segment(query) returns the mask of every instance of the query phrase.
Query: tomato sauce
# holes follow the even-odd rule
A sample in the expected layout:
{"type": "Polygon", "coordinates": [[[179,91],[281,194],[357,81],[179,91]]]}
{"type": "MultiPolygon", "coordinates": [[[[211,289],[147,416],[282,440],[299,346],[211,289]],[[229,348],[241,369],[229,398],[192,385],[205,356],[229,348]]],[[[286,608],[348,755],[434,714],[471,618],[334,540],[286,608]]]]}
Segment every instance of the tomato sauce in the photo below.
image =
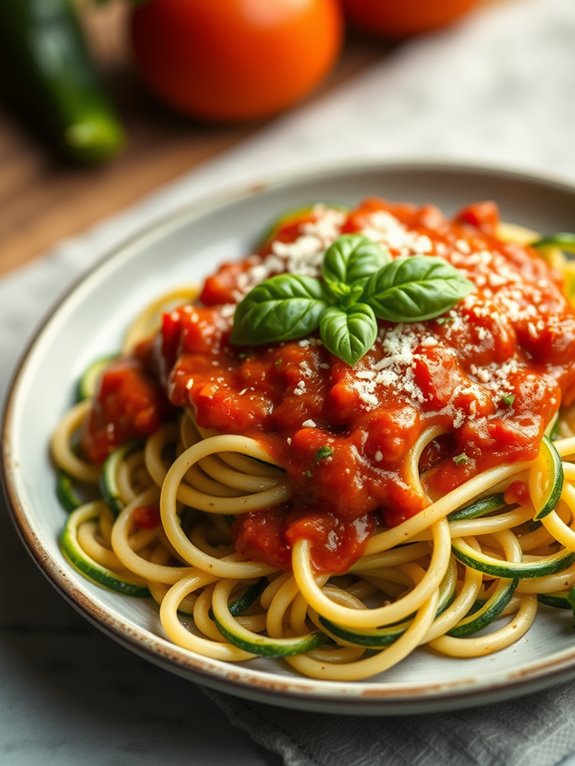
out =
{"type": "MultiPolygon", "coordinates": [[[[191,407],[200,426],[223,433],[238,433],[258,439],[286,469],[292,493],[290,507],[269,509],[238,517],[233,530],[238,552],[289,570],[291,544],[303,536],[311,541],[315,568],[321,571],[344,572],[360,555],[375,528],[397,524],[419,512],[430,502],[409,480],[408,459],[420,435],[432,425],[444,432],[423,451],[420,463],[430,497],[445,493],[491,465],[535,458],[541,437],[560,405],[573,402],[575,387],[575,314],[562,291],[561,275],[553,272],[536,252],[525,246],[503,243],[495,237],[499,214],[493,202],[470,206],[449,221],[434,206],[391,205],[379,199],[368,199],[349,213],[318,208],[287,219],[257,253],[239,263],[225,264],[205,282],[198,302],[165,314],[162,327],[151,347],[157,377],[172,406],[191,407]],[[287,271],[318,276],[324,249],[339,233],[362,232],[386,245],[394,258],[420,254],[443,257],[474,283],[476,289],[442,317],[425,322],[401,325],[380,321],[378,338],[370,351],[353,368],[330,354],[316,337],[260,347],[238,347],[230,344],[234,305],[261,279],[287,271]]],[[[101,416],[93,416],[84,444],[100,443],[101,416]]],[[[116,411],[101,392],[95,411],[104,410],[116,427],[116,411]]],[[[145,432],[163,418],[159,408],[155,417],[143,416],[145,432]]],[[[142,398],[144,414],[154,397],[142,398]]],[[[100,449],[87,452],[97,458],[100,449]]]]}
{"type": "Polygon", "coordinates": [[[142,346],[137,352],[138,356],[123,358],[113,362],[103,374],[98,393],[90,412],[87,425],[82,438],[82,449],[91,462],[99,464],[117,447],[133,439],[146,437],[152,434],[169,415],[171,408],[159,382],[152,374],[146,362],[146,347],[142,346]]]}

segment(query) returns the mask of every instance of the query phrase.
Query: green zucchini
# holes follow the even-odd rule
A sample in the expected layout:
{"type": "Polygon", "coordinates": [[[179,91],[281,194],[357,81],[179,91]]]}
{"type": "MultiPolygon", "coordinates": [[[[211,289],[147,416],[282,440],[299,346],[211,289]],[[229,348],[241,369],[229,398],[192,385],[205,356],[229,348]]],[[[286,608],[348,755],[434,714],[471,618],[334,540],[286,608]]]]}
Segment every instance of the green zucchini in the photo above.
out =
{"type": "Polygon", "coordinates": [[[552,423],[549,433],[549,437],[552,442],[558,440],[562,438],[559,429],[559,418],[557,414],[553,419],[552,423]]]}
{"type": "Polygon", "coordinates": [[[133,440],[118,448],[111,453],[106,459],[102,467],[100,478],[100,490],[102,497],[112,512],[114,516],[118,516],[124,506],[117,483],[116,473],[120,462],[130,454],[142,446],[141,440],[133,440]]]}
{"type": "MultiPolygon", "coordinates": [[[[376,650],[382,649],[392,644],[403,635],[411,623],[411,620],[406,620],[396,624],[376,629],[350,629],[339,625],[319,615],[319,622],[327,631],[329,635],[342,640],[350,644],[376,650]]],[[[457,570],[455,565],[452,561],[440,586],[440,593],[436,616],[437,617],[450,605],[454,598],[457,581],[457,570]]]]}
{"type": "Polygon", "coordinates": [[[447,635],[460,638],[469,636],[483,629],[497,618],[509,603],[519,582],[516,578],[516,580],[502,582],[488,600],[475,611],[464,618],[447,633],[447,635]]]}
{"type": "Polygon", "coordinates": [[[575,254],[575,233],[562,232],[551,235],[544,236],[529,245],[537,249],[542,249],[550,247],[558,248],[566,252],[575,254]]]}
{"type": "Polygon", "coordinates": [[[261,594],[265,588],[269,583],[266,578],[261,578],[259,581],[250,586],[236,599],[230,603],[229,608],[230,614],[233,616],[238,616],[244,613],[256,600],[261,594]]]}
{"type": "Polygon", "coordinates": [[[237,616],[244,607],[243,600],[252,589],[258,588],[260,593],[266,583],[261,581],[246,591],[243,596],[233,602],[231,606],[218,603],[217,599],[213,602],[211,612],[217,627],[221,634],[231,643],[239,648],[254,654],[269,657],[283,657],[306,653],[328,642],[329,638],[318,630],[305,635],[291,638],[272,638],[255,633],[238,624],[233,618],[232,608],[237,616]]]}
{"type": "Polygon", "coordinates": [[[411,621],[407,620],[391,626],[375,629],[365,629],[367,630],[345,628],[321,616],[319,618],[320,624],[325,628],[329,635],[355,646],[359,646],[375,650],[379,650],[391,645],[403,635],[411,623],[411,621]]]}
{"type": "Polygon", "coordinates": [[[76,401],[78,402],[96,396],[99,380],[105,369],[109,366],[110,362],[118,357],[115,355],[100,358],[91,363],[85,370],[77,381],[76,388],[76,401]]]}
{"type": "Polygon", "coordinates": [[[541,445],[543,451],[543,455],[549,470],[550,478],[550,483],[540,509],[535,514],[534,519],[538,520],[545,517],[555,509],[559,501],[563,487],[564,477],[561,458],[554,445],[548,436],[544,436],[541,445]]]}
{"type": "Polygon", "coordinates": [[[61,550],[64,556],[74,568],[91,581],[110,590],[132,597],[149,597],[150,593],[147,587],[123,577],[93,560],[81,547],[78,542],[78,530],[81,524],[96,519],[99,513],[88,506],[82,506],[70,514],[65,525],[59,541],[61,550]]]}
{"type": "Polygon", "coordinates": [[[344,212],[349,211],[348,207],[340,204],[330,203],[315,203],[306,205],[286,211],[273,221],[268,227],[260,241],[260,247],[272,241],[275,237],[278,231],[284,226],[292,221],[295,221],[311,212],[316,205],[323,204],[326,208],[335,209],[344,212]]]}
{"type": "MultiPolygon", "coordinates": [[[[250,586],[237,598],[229,604],[229,611],[232,616],[240,616],[253,604],[269,583],[266,578],[262,578],[250,586]]],[[[210,618],[214,619],[213,609],[210,609],[209,614],[210,618]]]]}
{"type": "Polygon", "coordinates": [[[0,70],[3,83],[14,101],[37,121],[44,135],[49,133],[69,158],[82,163],[97,163],[107,159],[119,151],[124,142],[124,132],[111,106],[96,72],[78,20],[72,0],[1,0],[0,5],[0,70]]]}
{"type": "Polygon", "coordinates": [[[231,643],[237,647],[253,654],[274,658],[290,656],[306,653],[327,643],[328,639],[322,632],[315,631],[304,636],[289,638],[272,638],[254,633],[243,628],[238,630],[237,623],[231,624],[224,619],[216,617],[215,622],[222,635],[231,643]]]}
{"type": "Polygon", "coordinates": [[[470,546],[462,539],[453,538],[452,543],[452,549],[455,556],[460,562],[469,567],[492,576],[510,579],[520,579],[541,577],[562,571],[571,565],[575,560],[575,552],[563,550],[557,553],[532,562],[512,562],[504,561],[477,551],[470,546]]]}
{"type": "Polygon", "coordinates": [[[512,506],[507,506],[505,502],[503,493],[499,493],[483,497],[467,505],[452,512],[448,516],[448,521],[456,521],[472,519],[484,516],[501,508],[506,508],[508,511],[512,506]]]}
{"type": "Polygon", "coordinates": [[[569,591],[562,592],[551,594],[537,594],[537,600],[541,603],[549,607],[573,610],[573,607],[569,600],[569,591]]]}
{"type": "Polygon", "coordinates": [[[69,513],[77,509],[82,503],[82,502],[77,495],[70,476],[66,472],[59,470],[57,474],[56,491],[57,498],[64,510],[69,513]]]}

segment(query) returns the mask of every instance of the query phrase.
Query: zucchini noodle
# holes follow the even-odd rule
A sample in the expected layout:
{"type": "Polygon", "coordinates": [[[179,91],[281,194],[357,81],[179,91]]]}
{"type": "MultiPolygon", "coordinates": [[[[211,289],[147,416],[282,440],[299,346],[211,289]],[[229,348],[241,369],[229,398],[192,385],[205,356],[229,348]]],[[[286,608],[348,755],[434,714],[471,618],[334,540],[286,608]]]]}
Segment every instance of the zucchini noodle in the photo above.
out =
{"type": "MultiPolygon", "coordinates": [[[[73,406],[57,425],[51,443],[52,458],[60,474],[69,478],[76,495],[86,499],[68,515],[60,546],[67,560],[91,581],[130,597],[154,598],[166,637],[187,650],[225,662],[246,662],[258,656],[277,657],[297,672],[313,678],[352,681],[371,677],[391,668],[420,647],[453,658],[482,657],[519,641],[536,618],[540,596],[554,596],[566,603],[565,593],[575,586],[575,440],[573,411],[562,411],[554,430],[557,441],[545,437],[535,460],[504,463],[486,469],[439,497],[428,491],[427,474],[420,469],[422,452],[447,432],[438,424],[424,429],[408,452],[403,471],[409,486],[427,502],[422,511],[391,528],[378,527],[369,539],[360,558],[342,575],[315,571],[312,541],[300,538],[291,546],[291,573],[235,553],[231,525],[242,514],[288,505],[292,493],[283,467],[262,442],[248,436],[213,433],[197,426],[191,411],[182,409],[177,422],[164,423],[149,437],[113,452],[101,469],[82,459],[77,438],[89,415],[91,396],[73,406]],[[500,498],[518,480],[529,489],[525,497],[512,506],[500,498]],[[159,509],[157,517],[142,523],[142,510],[159,509]]],[[[193,301],[198,291],[185,286],[153,301],[127,330],[124,353],[156,331],[162,314],[183,301],[193,301]]],[[[498,233],[501,240],[529,244],[537,234],[503,223],[498,233]]],[[[546,261],[572,278],[575,268],[556,247],[544,251],[546,261]]]]}

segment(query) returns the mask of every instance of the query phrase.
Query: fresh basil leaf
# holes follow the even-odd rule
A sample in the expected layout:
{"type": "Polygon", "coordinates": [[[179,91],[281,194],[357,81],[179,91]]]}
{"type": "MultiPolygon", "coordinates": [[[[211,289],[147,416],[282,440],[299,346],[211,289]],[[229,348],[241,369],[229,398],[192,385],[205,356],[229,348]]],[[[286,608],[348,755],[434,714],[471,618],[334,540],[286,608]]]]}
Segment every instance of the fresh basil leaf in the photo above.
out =
{"type": "Polygon", "coordinates": [[[413,256],[392,261],[370,277],[365,286],[362,299],[371,306],[378,318],[393,322],[412,322],[423,321],[437,317],[451,308],[460,300],[473,290],[474,285],[468,280],[452,265],[441,259],[428,256],[413,256]]]}
{"type": "Polygon", "coordinates": [[[320,336],[324,345],[330,352],[344,361],[351,366],[355,365],[373,345],[377,336],[377,320],[371,307],[365,304],[355,304],[347,309],[336,306],[329,307],[322,313],[320,321],[320,336]]]}
{"type": "Polygon", "coordinates": [[[347,234],[339,237],[334,241],[325,253],[322,273],[328,288],[338,295],[333,288],[337,284],[353,285],[357,283],[364,283],[370,275],[376,272],[390,260],[389,252],[385,248],[362,235],[356,234],[347,234]]]}
{"type": "Polygon", "coordinates": [[[239,345],[259,345],[302,338],[311,334],[318,327],[320,316],[328,304],[324,287],[319,280],[307,276],[288,274],[282,274],[270,278],[253,288],[238,305],[235,312],[231,343],[239,345]]]}

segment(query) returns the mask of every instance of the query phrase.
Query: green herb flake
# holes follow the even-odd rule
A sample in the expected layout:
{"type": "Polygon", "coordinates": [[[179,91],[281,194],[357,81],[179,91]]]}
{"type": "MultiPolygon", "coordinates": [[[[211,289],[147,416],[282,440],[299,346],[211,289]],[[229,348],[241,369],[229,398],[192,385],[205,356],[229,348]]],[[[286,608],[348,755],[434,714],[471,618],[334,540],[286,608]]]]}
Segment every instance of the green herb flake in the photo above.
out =
{"type": "Polygon", "coordinates": [[[315,458],[315,463],[325,460],[332,456],[335,450],[329,446],[325,445],[320,447],[316,453],[315,458]]]}
{"type": "Polygon", "coordinates": [[[303,472],[303,476],[307,479],[312,479],[313,477],[313,471],[309,470],[307,470],[303,472]]]}
{"type": "Polygon", "coordinates": [[[452,458],[453,462],[458,465],[464,465],[468,463],[469,459],[468,455],[464,452],[462,452],[452,458]]]}
{"type": "Polygon", "coordinates": [[[503,396],[501,401],[507,406],[510,406],[514,403],[515,399],[515,395],[513,394],[508,394],[504,396],[503,396]]]}

